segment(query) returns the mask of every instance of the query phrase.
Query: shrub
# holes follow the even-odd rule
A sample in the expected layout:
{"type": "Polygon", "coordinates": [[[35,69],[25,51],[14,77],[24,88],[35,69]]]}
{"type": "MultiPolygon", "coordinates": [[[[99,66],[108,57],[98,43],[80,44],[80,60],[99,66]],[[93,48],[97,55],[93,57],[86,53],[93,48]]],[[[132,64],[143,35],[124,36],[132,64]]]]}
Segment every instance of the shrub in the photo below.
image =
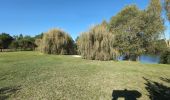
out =
{"type": "Polygon", "coordinates": [[[107,30],[107,24],[105,23],[100,24],[102,25],[98,25],[92,28],[87,32],[82,33],[79,38],[77,42],[79,54],[80,53],[84,59],[97,60],[105,60],[103,61],[109,60],[113,60],[115,58],[114,55],[114,50],[113,45],[114,35],[107,30]]]}
{"type": "Polygon", "coordinates": [[[166,50],[168,51],[164,51],[161,55],[160,59],[160,63],[165,64],[170,64],[170,50],[166,50]]]}
{"type": "Polygon", "coordinates": [[[44,34],[43,38],[41,42],[42,44],[41,43],[42,52],[46,53],[47,54],[66,54],[64,55],[69,54],[73,54],[74,52],[74,47],[73,49],[74,42],[70,36],[66,33],[63,31],[59,29],[55,29],[51,30],[44,34]]]}

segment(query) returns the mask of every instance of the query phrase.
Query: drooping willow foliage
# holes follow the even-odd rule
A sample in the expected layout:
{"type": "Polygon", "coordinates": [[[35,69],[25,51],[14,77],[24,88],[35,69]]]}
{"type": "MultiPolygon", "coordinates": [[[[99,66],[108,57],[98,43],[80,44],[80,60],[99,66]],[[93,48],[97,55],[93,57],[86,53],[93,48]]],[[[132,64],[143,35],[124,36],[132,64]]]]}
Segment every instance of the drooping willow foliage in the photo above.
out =
{"type": "Polygon", "coordinates": [[[114,39],[114,35],[108,31],[107,26],[107,24],[105,23],[100,24],[102,25],[97,25],[89,30],[88,32],[85,32],[81,34],[77,42],[78,48],[78,50],[84,59],[97,60],[102,60],[106,61],[107,60],[111,60],[115,59],[116,53],[113,51],[115,51],[113,47],[114,39]]]}
{"type": "Polygon", "coordinates": [[[74,52],[74,42],[72,38],[65,32],[59,29],[55,29],[51,30],[44,34],[43,38],[41,39],[43,40],[37,40],[37,44],[38,43],[40,48],[38,49],[44,53],[49,54],[56,54],[61,55],[59,54],[64,55],[73,54],[74,52]]]}

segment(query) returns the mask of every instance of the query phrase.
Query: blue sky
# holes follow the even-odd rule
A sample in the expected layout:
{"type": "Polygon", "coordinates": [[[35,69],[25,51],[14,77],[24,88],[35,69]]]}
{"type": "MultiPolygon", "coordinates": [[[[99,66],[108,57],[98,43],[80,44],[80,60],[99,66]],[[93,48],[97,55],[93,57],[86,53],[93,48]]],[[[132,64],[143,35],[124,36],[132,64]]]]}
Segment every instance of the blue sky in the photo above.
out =
{"type": "Polygon", "coordinates": [[[6,32],[12,35],[17,35],[21,33],[25,35],[29,35],[33,36],[39,34],[39,33],[48,31],[49,29],[56,28],[60,28],[64,30],[70,34],[73,38],[74,39],[82,32],[88,30],[89,27],[95,24],[101,23],[103,19],[109,21],[112,16],[118,13],[121,9],[127,5],[134,4],[135,4],[141,9],[143,9],[147,7],[149,3],[149,0],[0,0],[0,32],[6,32]]]}

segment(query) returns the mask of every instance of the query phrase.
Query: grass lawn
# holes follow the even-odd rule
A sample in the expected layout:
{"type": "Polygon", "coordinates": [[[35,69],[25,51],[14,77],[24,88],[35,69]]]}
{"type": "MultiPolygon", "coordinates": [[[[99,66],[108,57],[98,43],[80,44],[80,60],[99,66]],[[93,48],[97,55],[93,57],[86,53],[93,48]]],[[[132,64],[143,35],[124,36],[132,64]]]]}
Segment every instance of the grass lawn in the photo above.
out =
{"type": "Polygon", "coordinates": [[[129,91],[131,90],[140,92],[141,96],[138,100],[148,100],[151,93],[154,93],[155,89],[163,89],[159,91],[163,91],[170,88],[170,83],[169,81],[170,77],[170,65],[146,64],[141,64],[137,62],[129,62],[101,61],[96,61],[86,60],[70,56],[45,55],[38,52],[9,52],[7,53],[0,53],[0,99],[35,100],[42,100],[40,99],[49,100],[112,100],[112,94],[113,90],[123,90],[127,89],[129,91]]]}

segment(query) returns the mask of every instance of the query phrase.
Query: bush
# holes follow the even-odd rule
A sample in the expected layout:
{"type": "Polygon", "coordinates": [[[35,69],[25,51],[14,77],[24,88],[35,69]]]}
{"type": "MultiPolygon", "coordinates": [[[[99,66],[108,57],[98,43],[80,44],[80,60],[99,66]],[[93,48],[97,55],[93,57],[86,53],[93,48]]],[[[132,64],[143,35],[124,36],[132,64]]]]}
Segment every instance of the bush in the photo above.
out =
{"type": "Polygon", "coordinates": [[[165,64],[170,64],[170,50],[168,50],[164,52],[161,54],[160,60],[160,63],[165,64]]]}
{"type": "Polygon", "coordinates": [[[97,60],[105,60],[103,61],[109,60],[113,60],[115,58],[114,55],[113,43],[114,38],[113,34],[108,31],[107,28],[107,24],[105,23],[100,24],[102,25],[98,25],[89,30],[89,32],[85,32],[81,34],[77,42],[79,54],[80,53],[84,59],[97,60]]]}
{"type": "Polygon", "coordinates": [[[73,54],[74,52],[74,42],[70,36],[66,33],[63,31],[59,29],[55,29],[51,30],[49,32],[45,33],[42,40],[41,41],[42,44],[40,45],[42,49],[42,53],[43,52],[47,54],[65,54],[63,55],[69,54],[73,54]]]}

